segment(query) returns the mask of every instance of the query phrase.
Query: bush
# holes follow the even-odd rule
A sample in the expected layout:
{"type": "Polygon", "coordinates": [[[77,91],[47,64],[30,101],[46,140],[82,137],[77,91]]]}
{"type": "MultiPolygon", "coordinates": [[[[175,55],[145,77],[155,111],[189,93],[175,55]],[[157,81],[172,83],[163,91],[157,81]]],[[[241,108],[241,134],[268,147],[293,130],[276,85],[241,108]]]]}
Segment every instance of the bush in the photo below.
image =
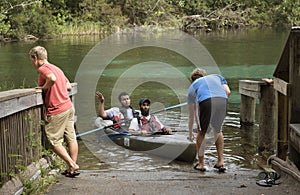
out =
{"type": "Polygon", "coordinates": [[[47,11],[43,9],[39,9],[38,11],[31,12],[28,16],[27,24],[25,28],[25,32],[27,33],[35,36],[41,38],[52,36],[55,34],[59,33],[59,30],[57,22],[55,17],[53,16],[47,11]]]}

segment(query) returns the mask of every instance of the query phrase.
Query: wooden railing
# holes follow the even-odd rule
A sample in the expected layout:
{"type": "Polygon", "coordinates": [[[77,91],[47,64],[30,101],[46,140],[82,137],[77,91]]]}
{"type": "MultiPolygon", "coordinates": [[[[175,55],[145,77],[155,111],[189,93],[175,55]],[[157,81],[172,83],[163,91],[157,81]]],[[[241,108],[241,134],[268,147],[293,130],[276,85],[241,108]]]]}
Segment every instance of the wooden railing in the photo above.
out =
{"type": "MultiPolygon", "coordinates": [[[[0,187],[7,181],[23,170],[32,163],[39,160],[42,156],[42,146],[45,146],[45,140],[43,131],[43,127],[44,112],[42,94],[40,90],[32,89],[15,89],[13,90],[0,92],[0,160],[0,187]]],[[[74,100],[74,96],[77,92],[77,83],[72,83],[73,88],[69,94],[72,100],[74,100]]]]}

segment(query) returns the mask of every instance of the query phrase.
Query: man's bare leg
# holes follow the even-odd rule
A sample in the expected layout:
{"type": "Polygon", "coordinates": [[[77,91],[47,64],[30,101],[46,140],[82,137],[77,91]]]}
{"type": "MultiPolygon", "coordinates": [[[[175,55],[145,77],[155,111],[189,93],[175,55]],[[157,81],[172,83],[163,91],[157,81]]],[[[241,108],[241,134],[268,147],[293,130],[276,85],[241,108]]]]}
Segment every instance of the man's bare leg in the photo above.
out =
{"type": "Polygon", "coordinates": [[[72,142],[68,143],[68,146],[71,159],[75,162],[76,165],[78,154],[78,144],[76,140],[76,142],[72,142]]]}
{"type": "Polygon", "coordinates": [[[204,157],[205,141],[205,133],[204,133],[200,131],[200,132],[197,133],[196,143],[198,158],[199,163],[197,167],[197,168],[201,169],[204,168],[204,157]]]}
{"type": "Polygon", "coordinates": [[[79,166],[75,163],[77,162],[74,162],[68,153],[64,146],[60,145],[56,145],[58,146],[54,146],[54,152],[61,158],[66,162],[69,168],[70,173],[73,173],[79,169],[79,166]]]}
{"type": "Polygon", "coordinates": [[[217,153],[218,157],[218,161],[216,165],[219,167],[223,166],[224,164],[223,154],[224,146],[224,140],[223,133],[221,132],[219,133],[217,133],[215,138],[216,140],[215,144],[216,144],[217,153]]]}

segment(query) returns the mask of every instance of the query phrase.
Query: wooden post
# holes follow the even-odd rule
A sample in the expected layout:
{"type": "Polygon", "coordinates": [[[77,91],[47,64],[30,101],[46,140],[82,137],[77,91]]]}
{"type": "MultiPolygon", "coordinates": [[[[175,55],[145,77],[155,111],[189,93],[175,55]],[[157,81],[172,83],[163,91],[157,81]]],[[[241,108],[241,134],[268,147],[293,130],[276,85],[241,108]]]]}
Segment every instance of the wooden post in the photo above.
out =
{"type": "Polygon", "coordinates": [[[300,148],[296,146],[300,144],[299,135],[299,129],[300,119],[300,87],[300,27],[299,27],[292,30],[290,36],[291,36],[290,43],[290,57],[289,61],[290,67],[290,74],[291,92],[289,96],[289,100],[290,124],[296,124],[293,126],[298,128],[291,128],[289,132],[288,140],[289,142],[288,147],[288,151],[289,159],[294,162],[296,166],[300,169],[300,162],[299,158],[300,154],[300,148]]]}
{"type": "Polygon", "coordinates": [[[276,119],[277,121],[277,157],[283,160],[286,160],[287,155],[288,151],[288,134],[289,114],[289,97],[288,97],[290,93],[290,84],[281,79],[274,77],[274,88],[277,92],[277,107],[276,111],[277,115],[276,119]]]}
{"type": "Polygon", "coordinates": [[[256,101],[257,98],[260,98],[261,94],[260,93],[261,90],[260,85],[264,84],[266,83],[262,81],[244,80],[239,80],[239,93],[241,94],[240,113],[240,123],[243,125],[254,125],[255,121],[255,117],[256,101]]]}
{"type": "Polygon", "coordinates": [[[275,128],[275,109],[276,105],[275,96],[275,91],[273,87],[273,85],[261,85],[261,95],[259,107],[259,125],[258,148],[259,152],[268,151],[273,151],[275,148],[275,128]]]}
{"type": "Polygon", "coordinates": [[[241,94],[240,112],[240,121],[241,125],[247,125],[245,126],[253,125],[255,121],[255,115],[256,103],[256,99],[252,97],[251,97],[241,94]]]}
{"type": "Polygon", "coordinates": [[[288,126],[289,122],[288,115],[288,97],[278,92],[278,99],[277,118],[278,133],[277,137],[278,141],[277,142],[277,157],[283,160],[286,160],[287,155],[288,151],[288,126]]]}

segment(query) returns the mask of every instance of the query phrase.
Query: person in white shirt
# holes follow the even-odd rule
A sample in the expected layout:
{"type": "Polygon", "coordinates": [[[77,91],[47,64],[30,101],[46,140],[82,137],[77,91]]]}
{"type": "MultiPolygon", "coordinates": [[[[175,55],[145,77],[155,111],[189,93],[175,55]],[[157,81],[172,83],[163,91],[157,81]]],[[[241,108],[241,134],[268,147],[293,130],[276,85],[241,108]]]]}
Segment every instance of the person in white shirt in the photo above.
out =
{"type": "Polygon", "coordinates": [[[130,124],[128,132],[134,134],[138,134],[147,135],[157,133],[169,134],[173,131],[169,128],[166,128],[159,120],[156,116],[150,114],[150,107],[151,101],[147,98],[142,98],[139,102],[141,116],[137,118],[133,118],[130,124]]]}
{"type": "MultiPolygon", "coordinates": [[[[98,110],[98,116],[100,117],[104,120],[110,120],[114,122],[112,123],[116,123],[113,127],[114,129],[122,132],[127,131],[131,121],[135,116],[136,115],[138,116],[139,114],[134,108],[130,106],[131,102],[130,98],[128,93],[124,92],[121,92],[118,97],[119,101],[121,105],[120,107],[113,107],[107,110],[104,110],[104,104],[105,100],[103,94],[97,90],[96,95],[99,101],[98,110]],[[124,120],[124,122],[120,123],[121,120],[124,120]]],[[[99,119],[98,117],[96,121],[99,119]]]]}

